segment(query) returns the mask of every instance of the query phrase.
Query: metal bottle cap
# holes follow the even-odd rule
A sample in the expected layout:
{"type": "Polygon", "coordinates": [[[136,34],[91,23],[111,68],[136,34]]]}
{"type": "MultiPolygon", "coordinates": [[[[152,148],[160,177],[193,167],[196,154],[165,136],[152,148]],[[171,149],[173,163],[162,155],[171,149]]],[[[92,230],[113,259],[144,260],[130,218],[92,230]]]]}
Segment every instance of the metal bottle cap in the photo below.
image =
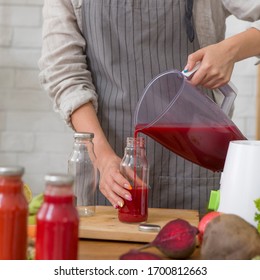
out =
{"type": "Polygon", "coordinates": [[[22,176],[24,173],[24,168],[20,166],[0,166],[0,175],[5,176],[22,176]]]}
{"type": "Polygon", "coordinates": [[[78,132],[74,133],[74,138],[85,139],[93,139],[94,137],[94,133],[88,132],[78,132]]]}
{"type": "Polygon", "coordinates": [[[45,182],[54,185],[60,185],[69,184],[73,184],[74,180],[74,177],[72,175],[56,173],[51,173],[46,175],[45,176],[45,182]]]}

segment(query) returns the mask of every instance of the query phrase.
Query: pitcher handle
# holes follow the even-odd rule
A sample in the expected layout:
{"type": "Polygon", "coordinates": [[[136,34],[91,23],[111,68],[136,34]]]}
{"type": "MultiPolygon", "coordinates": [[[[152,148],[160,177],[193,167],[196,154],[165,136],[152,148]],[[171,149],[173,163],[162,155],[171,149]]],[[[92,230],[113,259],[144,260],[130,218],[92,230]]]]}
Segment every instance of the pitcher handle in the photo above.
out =
{"type": "Polygon", "coordinates": [[[230,82],[214,90],[214,91],[218,92],[219,91],[222,95],[223,93],[224,98],[221,105],[220,106],[226,115],[229,115],[231,109],[235,99],[237,95],[237,90],[233,83],[230,80],[230,82]]]}
{"type": "MultiPolygon", "coordinates": [[[[221,93],[224,97],[224,98],[221,105],[220,106],[226,115],[229,115],[231,109],[235,99],[237,95],[237,90],[233,83],[230,80],[230,82],[216,89],[213,90],[216,92],[217,92],[221,93]]],[[[195,72],[199,69],[201,63],[199,62],[198,62],[191,71],[189,71],[183,70],[182,73],[188,80],[191,79],[191,78],[195,72]]]]}

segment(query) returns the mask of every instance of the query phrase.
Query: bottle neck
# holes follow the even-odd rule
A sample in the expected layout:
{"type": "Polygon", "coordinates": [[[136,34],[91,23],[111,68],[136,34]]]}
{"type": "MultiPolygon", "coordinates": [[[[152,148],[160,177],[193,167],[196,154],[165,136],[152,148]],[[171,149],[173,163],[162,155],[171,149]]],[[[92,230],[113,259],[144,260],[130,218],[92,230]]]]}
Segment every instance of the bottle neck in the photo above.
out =
{"type": "Polygon", "coordinates": [[[88,150],[91,146],[92,148],[93,142],[89,140],[77,139],[75,139],[74,144],[73,143],[74,148],[79,149],[81,147],[88,148],[88,150]]]}
{"type": "Polygon", "coordinates": [[[79,138],[79,139],[76,138],[73,145],[73,149],[74,151],[83,152],[87,152],[89,155],[92,161],[96,160],[95,159],[94,149],[94,145],[91,139],[83,139],[79,138]]]}
{"type": "Polygon", "coordinates": [[[22,176],[0,176],[0,193],[21,193],[23,189],[23,183],[21,177],[22,176]]]}
{"type": "Polygon", "coordinates": [[[56,196],[50,195],[45,193],[44,198],[44,202],[56,204],[73,204],[74,206],[74,197],[72,195],[64,196],[56,196]]]}
{"type": "Polygon", "coordinates": [[[71,184],[55,184],[47,183],[45,189],[45,194],[51,196],[66,196],[73,195],[73,188],[71,184]]]}
{"type": "Polygon", "coordinates": [[[74,198],[72,185],[68,184],[61,185],[57,185],[47,184],[45,190],[44,197],[44,201],[46,202],[59,204],[66,203],[73,203],[74,198]]]}
{"type": "Polygon", "coordinates": [[[126,153],[132,153],[138,155],[145,153],[145,142],[143,137],[138,137],[136,138],[132,137],[128,137],[127,140],[127,142],[125,150],[126,153]]]}
{"type": "Polygon", "coordinates": [[[67,174],[63,174],[51,173],[52,174],[47,174],[45,177],[45,184],[44,201],[46,201],[67,202],[73,201],[73,189],[74,177],[71,175],[67,174]]]}
{"type": "Polygon", "coordinates": [[[94,144],[91,139],[84,139],[84,140],[80,138],[78,139],[76,138],[73,145],[73,150],[70,156],[70,158],[76,159],[74,158],[79,156],[79,154],[88,161],[90,158],[90,160],[95,167],[96,167],[96,156],[94,150],[94,144]]]}
{"type": "Polygon", "coordinates": [[[134,188],[138,186],[141,187],[147,187],[149,180],[149,167],[145,151],[144,138],[142,137],[133,138],[128,136],[127,140],[127,144],[125,148],[125,153],[120,165],[120,171],[134,188]]]}
{"type": "Polygon", "coordinates": [[[144,142],[144,138],[140,137],[136,138],[128,137],[127,140],[127,144],[125,148],[125,151],[124,156],[121,162],[122,167],[123,166],[128,166],[128,167],[132,166],[137,173],[139,169],[146,169],[148,166],[145,149],[144,142]]]}

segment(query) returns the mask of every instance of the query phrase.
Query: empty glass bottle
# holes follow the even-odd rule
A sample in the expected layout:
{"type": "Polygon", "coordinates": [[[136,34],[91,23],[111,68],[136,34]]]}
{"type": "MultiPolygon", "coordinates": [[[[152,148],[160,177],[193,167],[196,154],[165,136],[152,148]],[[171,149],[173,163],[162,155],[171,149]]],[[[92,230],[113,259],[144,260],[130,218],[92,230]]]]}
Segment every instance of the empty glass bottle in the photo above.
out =
{"type": "Polygon", "coordinates": [[[77,207],[80,216],[89,216],[94,215],[95,211],[96,202],[95,197],[96,188],[97,184],[97,178],[96,157],[94,151],[94,146],[93,142],[94,134],[85,132],[83,133],[74,133],[74,141],[73,150],[69,158],[68,163],[68,173],[74,176],[74,192],[75,204],[77,207]]]}
{"type": "Polygon", "coordinates": [[[124,156],[121,162],[120,168],[120,172],[124,175],[132,186],[132,190],[130,190],[132,197],[132,201],[124,200],[124,206],[118,210],[118,217],[121,222],[135,223],[140,222],[146,221],[148,217],[148,197],[149,175],[149,167],[148,162],[146,157],[145,142],[144,137],[140,137],[134,138],[128,136],[124,156]]]}

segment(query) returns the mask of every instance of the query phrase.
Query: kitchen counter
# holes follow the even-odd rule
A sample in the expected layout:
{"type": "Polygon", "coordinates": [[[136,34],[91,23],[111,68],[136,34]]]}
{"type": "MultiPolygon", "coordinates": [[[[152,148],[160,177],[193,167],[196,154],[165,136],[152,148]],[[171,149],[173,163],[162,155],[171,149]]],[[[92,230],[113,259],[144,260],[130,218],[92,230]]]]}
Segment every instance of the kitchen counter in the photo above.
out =
{"type": "MultiPolygon", "coordinates": [[[[132,249],[136,249],[142,247],[144,243],[116,241],[99,240],[93,239],[80,239],[79,244],[79,250],[78,259],[81,260],[118,260],[121,255],[126,253],[132,249]]],[[[154,253],[159,256],[163,259],[169,259],[161,253],[158,249],[154,248],[148,248],[143,250],[143,252],[150,252],[154,253]]],[[[196,260],[200,260],[199,253],[199,248],[197,247],[194,252],[189,259],[196,260]]]]}
{"type": "MultiPolygon", "coordinates": [[[[118,220],[118,211],[111,206],[97,206],[95,215],[87,217],[80,217],[79,238],[104,240],[123,241],[141,242],[145,243],[150,242],[154,239],[158,232],[146,232],[138,230],[139,223],[123,223],[118,220]]],[[[148,218],[147,223],[156,224],[162,227],[167,223],[172,220],[178,219],[182,219],[187,221],[194,226],[198,226],[199,220],[199,216],[198,211],[194,210],[178,209],[152,208],[148,208],[148,218]]]]}
{"type": "MultiPolygon", "coordinates": [[[[80,217],[79,240],[79,253],[78,258],[82,260],[117,260],[121,255],[126,253],[130,250],[139,248],[148,243],[154,240],[158,232],[142,232],[138,230],[138,224],[121,223],[118,219],[117,212],[112,206],[96,206],[96,215],[89,217],[80,217]]],[[[192,210],[176,209],[148,208],[148,223],[157,224],[161,226],[161,228],[168,222],[179,218],[187,221],[194,226],[198,226],[199,220],[198,211],[192,210]]],[[[156,248],[148,248],[143,251],[157,254],[164,259],[168,259],[156,248]]],[[[197,248],[190,258],[193,259],[199,259],[199,249],[197,248]]]]}

